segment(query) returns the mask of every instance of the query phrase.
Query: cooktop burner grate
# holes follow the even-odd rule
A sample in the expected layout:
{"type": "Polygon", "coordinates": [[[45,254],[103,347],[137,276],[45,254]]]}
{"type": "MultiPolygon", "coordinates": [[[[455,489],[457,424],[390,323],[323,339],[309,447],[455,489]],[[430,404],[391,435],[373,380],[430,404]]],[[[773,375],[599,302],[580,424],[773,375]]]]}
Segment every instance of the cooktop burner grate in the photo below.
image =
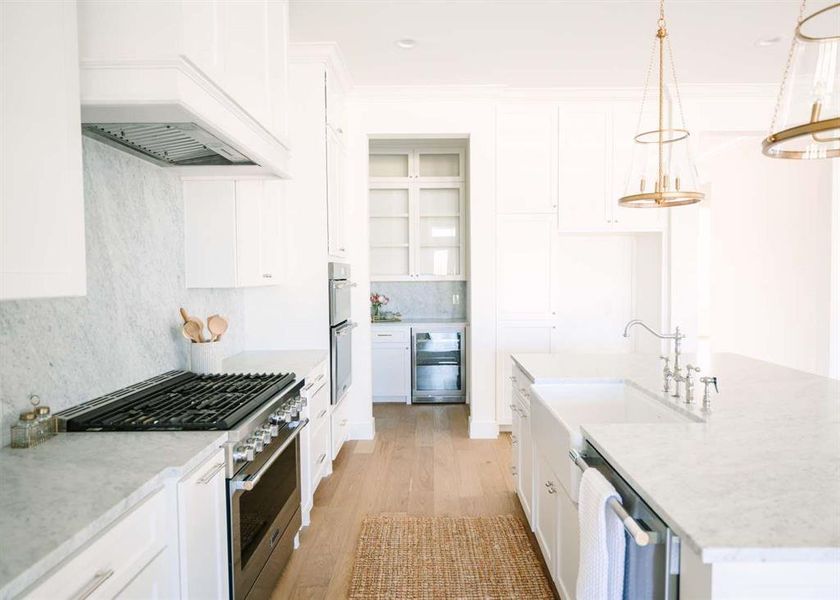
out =
{"type": "Polygon", "coordinates": [[[221,374],[201,375],[189,372],[173,371],[145,382],[105,396],[63,413],[67,431],[136,431],[159,430],[227,430],[295,381],[295,374],[221,374]]]}

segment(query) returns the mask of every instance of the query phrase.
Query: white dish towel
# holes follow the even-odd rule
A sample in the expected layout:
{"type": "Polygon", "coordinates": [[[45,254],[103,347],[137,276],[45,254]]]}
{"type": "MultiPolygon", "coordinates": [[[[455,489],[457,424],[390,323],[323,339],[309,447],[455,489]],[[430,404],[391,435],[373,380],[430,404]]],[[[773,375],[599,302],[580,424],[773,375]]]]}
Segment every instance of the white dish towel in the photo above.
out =
{"type": "Polygon", "coordinates": [[[578,576],[576,588],[576,600],[622,600],[626,543],[623,526],[619,518],[607,504],[611,496],[621,500],[614,487],[595,468],[587,468],[582,475],[579,496],[580,547],[578,576]]]}

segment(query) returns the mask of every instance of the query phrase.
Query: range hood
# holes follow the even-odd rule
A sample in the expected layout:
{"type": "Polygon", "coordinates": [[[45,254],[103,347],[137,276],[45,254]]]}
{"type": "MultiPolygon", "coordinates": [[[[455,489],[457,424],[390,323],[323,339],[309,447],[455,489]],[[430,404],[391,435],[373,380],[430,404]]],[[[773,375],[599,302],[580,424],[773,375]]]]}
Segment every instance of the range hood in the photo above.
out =
{"type": "Polygon", "coordinates": [[[84,123],[83,128],[84,134],[162,166],[192,166],[255,165],[249,158],[217,137],[193,123],[84,123]]]}

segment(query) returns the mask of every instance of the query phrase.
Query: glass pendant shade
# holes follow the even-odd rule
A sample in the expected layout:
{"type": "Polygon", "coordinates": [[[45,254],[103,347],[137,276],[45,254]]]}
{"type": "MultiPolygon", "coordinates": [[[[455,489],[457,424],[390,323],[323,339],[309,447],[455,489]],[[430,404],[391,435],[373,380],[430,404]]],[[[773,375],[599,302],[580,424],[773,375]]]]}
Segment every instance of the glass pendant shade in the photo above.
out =
{"type": "Polygon", "coordinates": [[[685,125],[673,57],[667,37],[663,1],[660,5],[660,15],[649,66],[637,131],[633,145],[632,161],[625,185],[624,194],[618,201],[619,206],[641,208],[662,208],[695,204],[705,197],[699,190],[697,172],[690,151],[690,135],[685,125]],[[658,73],[658,98],[656,102],[648,100],[649,81],[654,72],[658,73]],[[671,83],[677,110],[671,111],[666,102],[666,86],[671,83]],[[679,117],[677,124],[673,124],[672,111],[679,117]],[[670,75],[671,81],[666,82],[666,70],[670,75]],[[658,71],[653,68],[658,61],[658,71]]]}
{"type": "Polygon", "coordinates": [[[835,3],[803,18],[805,2],[795,33],[769,135],[763,142],[763,151],[765,155],[776,158],[809,159],[840,157],[840,3],[835,3]]]}

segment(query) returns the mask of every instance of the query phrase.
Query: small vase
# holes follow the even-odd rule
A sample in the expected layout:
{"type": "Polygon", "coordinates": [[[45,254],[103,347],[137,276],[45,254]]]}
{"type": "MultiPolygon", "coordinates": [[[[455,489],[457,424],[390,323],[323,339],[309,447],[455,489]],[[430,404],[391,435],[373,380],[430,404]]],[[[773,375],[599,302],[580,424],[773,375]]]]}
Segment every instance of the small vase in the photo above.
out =
{"type": "Polygon", "coordinates": [[[371,316],[372,320],[379,320],[380,318],[381,310],[381,306],[375,304],[371,306],[371,316]]]}

